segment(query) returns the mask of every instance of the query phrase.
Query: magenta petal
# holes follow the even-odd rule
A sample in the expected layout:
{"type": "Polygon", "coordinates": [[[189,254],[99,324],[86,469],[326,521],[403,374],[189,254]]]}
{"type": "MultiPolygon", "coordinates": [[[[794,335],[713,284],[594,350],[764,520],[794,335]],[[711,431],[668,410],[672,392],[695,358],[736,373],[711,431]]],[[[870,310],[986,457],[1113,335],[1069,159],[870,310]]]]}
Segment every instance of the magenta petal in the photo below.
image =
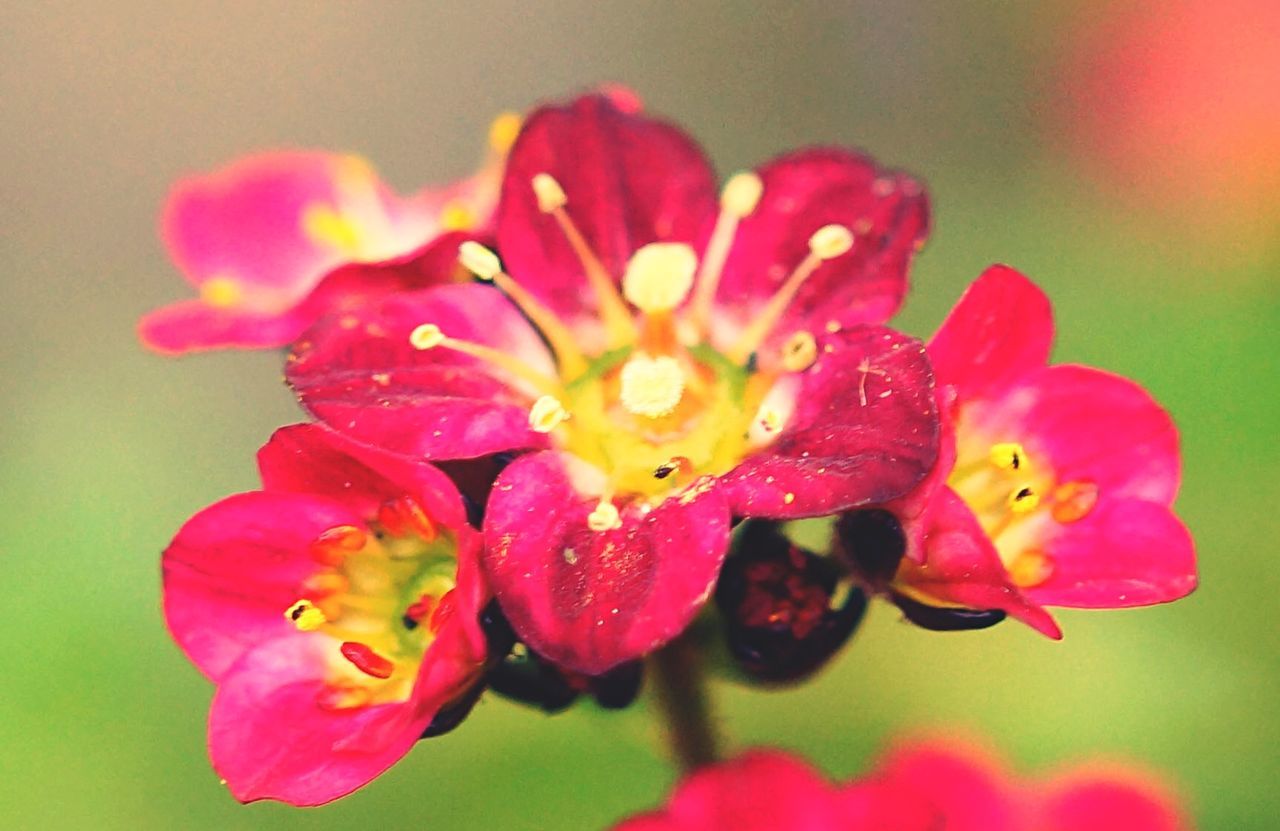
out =
{"type": "Polygon", "coordinates": [[[399,294],[353,312],[324,320],[298,341],[286,367],[286,377],[306,410],[335,430],[356,441],[414,458],[443,459],[469,458],[510,449],[545,447],[548,437],[528,429],[528,409],[539,392],[494,365],[444,347],[419,351],[410,342],[410,335],[419,324],[434,323],[449,337],[492,347],[518,359],[547,377],[556,377],[552,359],[538,335],[501,293],[488,286],[470,283],[399,294]]]}
{"type": "Polygon", "coordinates": [[[718,488],[696,482],[684,495],[672,497],[647,513],[632,503],[621,507],[622,528],[602,533],[588,529],[586,519],[600,496],[581,492],[570,478],[571,457],[549,452],[522,456],[505,469],[495,484],[486,512],[484,563],[496,596],[521,639],[536,651],[569,668],[592,676],[652,651],[680,633],[696,614],[711,590],[728,545],[730,514],[718,488]]]}
{"type": "Polygon", "coordinates": [[[753,213],[741,222],[718,290],[718,314],[729,321],[712,332],[715,345],[728,349],[737,331],[752,319],[809,252],[809,236],[827,224],[840,224],[855,232],[853,251],[823,263],[800,289],[761,355],[774,356],[779,343],[798,329],[819,330],[831,320],[845,325],[882,323],[894,314],[906,293],[908,261],[924,242],[929,222],[928,200],[918,182],[907,176],[883,170],[866,156],[841,148],[816,148],[788,154],[765,164],[757,171],[763,182],[762,198],[753,213]]]}
{"type": "Polygon", "coordinates": [[[1007,266],[997,265],[989,268],[968,288],[929,343],[929,354],[939,386],[955,386],[961,403],[993,394],[1025,375],[1044,366],[1048,362],[1054,330],[1051,306],[1043,292],[1028,279],[1007,266]]]}
{"type": "Polygon", "coordinates": [[[1169,415],[1135,382],[1100,370],[1072,365],[1058,365],[1037,370],[1012,387],[999,399],[974,404],[967,413],[977,431],[995,440],[1022,440],[1034,463],[1037,454],[1046,455],[1058,481],[1088,481],[1098,486],[1102,498],[1136,498],[1169,504],[1177,492],[1180,475],[1177,429],[1169,415]]]}
{"type": "Polygon", "coordinates": [[[1047,612],[1013,585],[997,551],[964,501],[948,487],[938,492],[927,516],[928,527],[923,540],[925,560],[921,565],[904,559],[894,580],[895,588],[909,590],[908,596],[928,598],[973,609],[1002,610],[1055,640],[1061,637],[1060,629],[1047,612]]]}
{"type": "Polygon", "coordinates": [[[549,173],[560,183],[568,199],[567,210],[610,274],[620,281],[627,261],[637,248],[654,241],[693,242],[717,209],[713,172],[696,144],[676,127],[637,113],[625,112],[604,96],[585,96],[567,106],[545,107],[529,117],[509,156],[497,221],[499,250],[511,274],[571,324],[594,316],[595,302],[577,258],[553,217],[540,211],[530,183],[536,174],[549,173]]]}
{"type": "Polygon", "coordinates": [[[921,342],[881,327],[857,327],[819,337],[819,359],[802,374],[794,398],[794,412],[775,441],[746,459],[725,477],[729,502],[735,515],[780,518],[826,515],[865,505],[886,503],[905,494],[931,471],[938,455],[940,430],[930,367],[921,342]]]}
{"type": "Polygon", "coordinates": [[[436,708],[418,706],[416,701],[341,710],[323,709],[317,701],[325,692],[327,667],[337,656],[338,642],[322,636],[297,634],[269,642],[243,656],[227,673],[214,696],[209,722],[209,744],[214,766],[235,797],[243,803],[270,798],[301,806],[319,805],[348,794],[378,776],[411,749],[433,717],[436,708]]]}
{"type": "Polygon", "coordinates": [[[1087,608],[1114,608],[1168,602],[1189,594],[1197,584],[1194,546],[1189,532],[1167,506],[1132,499],[1110,500],[1102,499],[1086,517],[1059,528],[1045,546],[1053,568],[1047,581],[1025,591],[1034,602],[1050,605],[1087,608]]]}
{"type": "Polygon", "coordinates": [[[359,515],[341,504],[318,497],[299,494],[252,492],[229,497],[199,512],[183,525],[163,556],[164,610],[168,627],[181,648],[203,673],[216,681],[248,648],[295,631],[283,614],[300,597],[300,584],[319,568],[309,552],[309,546],[324,530],[341,525],[364,526],[359,515]]]}
{"type": "Polygon", "coordinates": [[[214,307],[200,300],[187,300],[153,310],[142,317],[138,325],[138,337],[146,346],[160,353],[171,355],[222,348],[255,349],[282,346],[290,342],[315,319],[307,311],[296,307],[282,311],[260,312],[238,308],[214,307]]]}

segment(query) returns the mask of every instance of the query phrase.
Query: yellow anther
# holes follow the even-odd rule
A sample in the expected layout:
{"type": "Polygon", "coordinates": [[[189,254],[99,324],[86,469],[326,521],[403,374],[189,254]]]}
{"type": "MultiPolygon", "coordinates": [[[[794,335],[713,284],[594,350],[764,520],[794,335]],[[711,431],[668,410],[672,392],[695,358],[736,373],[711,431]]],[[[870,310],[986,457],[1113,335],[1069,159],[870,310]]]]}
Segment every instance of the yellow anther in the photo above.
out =
{"type": "Polygon", "coordinates": [[[797,331],[787,340],[782,349],[781,363],[787,371],[798,372],[808,369],[816,360],[818,352],[816,340],[812,334],[806,331],[797,331]]]}
{"type": "Polygon", "coordinates": [[[354,256],[360,252],[362,240],[359,226],[349,218],[343,215],[328,205],[321,203],[311,203],[304,208],[300,220],[301,227],[306,236],[315,244],[325,246],[347,255],[354,256]]]}
{"type": "Polygon", "coordinates": [[[992,445],[988,457],[991,464],[999,469],[1012,472],[1025,469],[1029,463],[1023,446],[1015,442],[1004,442],[992,445]]]}
{"type": "Polygon", "coordinates": [[[437,325],[428,323],[417,326],[411,333],[409,340],[413,347],[420,350],[427,350],[435,348],[445,341],[445,336],[437,325]]]}
{"type": "Polygon", "coordinates": [[[549,433],[569,417],[569,414],[557,398],[550,395],[543,395],[535,401],[530,410],[528,417],[529,428],[540,433],[549,433]]]}
{"type": "Polygon", "coordinates": [[[600,501],[587,518],[587,525],[591,531],[602,532],[619,529],[622,525],[620,513],[610,500],[605,499],[600,501]]]}
{"type": "Polygon", "coordinates": [[[204,281],[199,287],[202,300],[208,305],[218,308],[227,308],[237,305],[243,298],[243,290],[240,284],[232,277],[219,275],[204,281]]]}
{"type": "Polygon", "coordinates": [[[467,269],[483,280],[493,280],[501,270],[501,264],[497,255],[491,250],[477,242],[469,240],[460,244],[458,251],[458,261],[467,269]]]}
{"type": "Polygon", "coordinates": [[[697,267],[697,256],[691,247],[682,243],[652,243],[638,249],[628,262],[623,281],[623,292],[626,299],[640,310],[648,314],[670,311],[680,305],[688,294],[693,284],[694,273],[697,267]]]}
{"type": "Polygon", "coordinates": [[[829,260],[842,255],[852,248],[854,240],[853,234],[846,226],[831,224],[818,229],[809,239],[809,247],[811,252],[821,260],[829,260]]]}
{"type": "Polygon", "coordinates": [[[685,385],[685,374],[678,361],[670,356],[651,357],[641,353],[631,357],[622,368],[620,375],[620,399],[623,406],[629,413],[655,419],[671,414],[677,407],[682,397],[685,385]]]}
{"type": "Polygon", "coordinates": [[[558,181],[548,173],[538,173],[532,179],[531,184],[537,199],[539,210],[545,213],[550,213],[563,207],[568,202],[564,191],[558,181]]]}
{"type": "Polygon", "coordinates": [[[1092,511],[1098,500],[1099,488],[1095,483],[1084,481],[1069,481],[1055,488],[1052,495],[1053,504],[1051,510],[1052,518],[1061,523],[1068,523],[1077,521],[1085,517],[1092,511]]]}
{"type": "Polygon", "coordinates": [[[1007,499],[1007,507],[1016,514],[1024,514],[1033,511],[1039,506],[1041,499],[1039,493],[1029,486],[1022,486],[1013,491],[1007,499]]]}
{"type": "Polygon", "coordinates": [[[1045,554],[1039,551],[1030,550],[1019,553],[1007,567],[1010,579],[1013,584],[1021,588],[1030,588],[1042,584],[1052,576],[1054,570],[1052,560],[1045,554]]]}
{"type": "Polygon", "coordinates": [[[721,209],[739,219],[747,217],[755,210],[762,195],[763,183],[760,177],[753,172],[743,171],[730,177],[721,191],[720,202],[721,209]]]}
{"type": "Polygon", "coordinates": [[[455,231],[471,229],[475,224],[475,215],[467,204],[459,200],[451,200],[444,205],[441,211],[440,220],[442,228],[447,231],[455,231]]]}
{"type": "Polygon", "coordinates": [[[328,622],[327,616],[313,603],[305,599],[300,599],[290,606],[284,613],[284,617],[292,623],[299,631],[314,631],[328,622]]]}
{"type": "Polygon", "coordinates": [[[500,114],[491,122],[488,135],[488,142],[490,147],[494,152],[504,154],[510,149],[518,135],[522,125],[522,117],[517,113],[508,111],[500,114]]]}
{"type": "Polygon", "coordinates": [[[795,501],[796,495],[790,492],[785,493],[783,498],[784,504],[790,505],[795,501]]]}

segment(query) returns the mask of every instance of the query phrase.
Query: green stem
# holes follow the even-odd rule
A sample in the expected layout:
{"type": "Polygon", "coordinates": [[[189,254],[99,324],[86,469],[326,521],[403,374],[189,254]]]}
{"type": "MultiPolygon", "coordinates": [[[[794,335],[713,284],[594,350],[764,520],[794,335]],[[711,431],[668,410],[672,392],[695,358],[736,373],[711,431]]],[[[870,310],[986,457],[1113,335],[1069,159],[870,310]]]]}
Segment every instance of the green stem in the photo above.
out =
{"type": "Polygon", "coordinates": [[[684,774],[717,761],[717,739],[712,721],[700,651],[694,640],[686,633],[651,656],[650,668],[656,691],[656,698],[665,720],[670,748],[684,774]]]}

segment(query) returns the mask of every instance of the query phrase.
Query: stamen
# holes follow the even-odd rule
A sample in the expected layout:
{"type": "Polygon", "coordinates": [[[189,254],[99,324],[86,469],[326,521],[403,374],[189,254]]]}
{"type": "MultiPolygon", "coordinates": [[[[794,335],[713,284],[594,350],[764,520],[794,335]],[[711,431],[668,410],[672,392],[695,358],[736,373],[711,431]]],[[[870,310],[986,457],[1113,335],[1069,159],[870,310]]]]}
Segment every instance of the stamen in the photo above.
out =
{"type": "Polygon", "coordinates": [[[447,337],[436,324],[426,323],[418,326],[410,334],[409,341],[414,348],[425,351],[436,348],[444,348],[472,356],[477,359],[495,366],[525,381],[541,392],[549,394],[560,392],[561,388],[558,382],[520,360],[496,348],[447,337]]]}
{"type": "Polygon", "coordinates": [[[488,142],[491,150],[496,153],[505,155],[510,149],[518,135],[522,125],[522,117],[517,113],[508,111],[499,114],[491,123],[488,135],[488,142]]]}
{"type": "Polygon", "coordinates": [[[599,311],[609,337],[609,348],[615,348],[634,341],[636,333],[631,315],[619,294],[613,278],[608,272],[564,208],[567,203],[567,198],[560,184],[548,173],[539,173],[533,177],[532,184],[540,211],[551,214],[555,218],[567,240],[582,264],[586,278],[591,285],[597,300],[599,311]]]}
{"type": "Polygon", "coordinates": [[[381,679],[389,678],[394,673],[395,663],[384,657],[365,644],[351,641],[344,641],[340,648],[341,654],[359,670],[369,676],[381,679]]]}
{"type": "Polygon", "coordinates": [[[368,536],[363,529],[349,525],[340,525],[328,529],[321,533],[309,546],[309,552],[313,559],[324,565],[335,567],[342,564],[348,555],[362,551],[368,541],[368,536]]]}
{"type": "Polygon", "coordinates": [[[697,258],[692,248],[684,243],[652,243],[638,249],[628,262],[623,281],[623,292],[626,299],[645,314],[667,313],[678,307],[688,294],[693,284],[694,272],[697,266],[697,258]]]}
{"type": "Polygon", "coordinates": [[[696,279],[696,287],[690,310],[690,317],[698,333],[704,336],[709,327],[711,310],[725,263],[732,247],[739,222],[754,211],[762,194],[763,184],[759,176],[751,172],[740,172],[730,178],[722,189],[720,202],[721,210],[704,253],[696,279]]]}
{"type": "Polygon", "coordinates": [[[610,499],[606,498],[600,501],[587,518],[587,524],[590,530],[598,532],[604,532],[619,529],[622,524],[620,514],[610,499]]]}
{"type": "Polygon", "coordinates": [[[300,631],[308,632],[318,629],[328,622],[327,616],[313,603],[305,599],[300,599],[290,606],[284,613],[284,617],[292,623],[300,631]]]}
{"type": "Polygon", "coordinates": [[[201,298],[207,305],[217,308],[228,308],[238,305],[243,299],[243,290],[238,281],[231,277],[219,275],[211,278],[200,284],[199,289],[201,298]]]}
{"type": "Polygon", "coordinates": [[[407,495],[388,503],[384,503],[379,509],[380,520],[386,514],[394,513],[403,532],[412,532],[426,542],[432,542],[438,535],[438,529],[425,508],[415,499],[407,495]]]}
{"type": "Polygon", "coordinates": [[[1011,472],[1018,471],[1027,465],[1027,456],[1022,445],[1015,442],[995,443],[990,449],[988,458],[991,464],[1001,470],[1011,472]]]}
{"type": "Polygon", "coordinates": [[[744,330],[737,343],[727,353],[728,359],[743,365],[758,348],[781,318],[802,285],[824,261],[840,256],[851,249],[853,241],[852,231],[840,225],[828,225],[822,227],[811,236],[809,242],[810,252],[764,306],[749,326],[744,330]]]}
{"type": "Polygon", "coordinates": [[[652,357],[642,353],[632,356],[622,368],[620,375],[620,399],[623,406],[630,413],[654,419],[671,414],[681,401],[685,386],[685,373],[678,361],[668,356],[652,357]]]}
{"type": "Polygon", "coordinates": [[[1042,584],[1052,576],[1054,569],[1052,560],[1045,554],[1038,551],[1030,550],[1019,553],[1007,568],[1011,582],[1020,588],[1031,588],[1042,584]]]}
{"type": "Polygon", "coordinates": [[[556,315],[513,279],[502,271],[499,259],[493,251],[473,241],[466,241],[459,246],[459,262],[482,280],[491,281],[516,305],[520,308],[549,343],[555,355],[563,377],[570,380],[582,374],[587,368],[587,361],[577,346],[572,332],[556,315]]]}
{"type": "Polygon", "coordinates": [[[1025,514],[1035,510],[1039,505],[1041,497],[1031,486],[1023,486],[1010,493],[1006,503],[1008,508],[1015,514],[1025,514]]]}
{"type": "Polygon", "coordinates": [[[1095,483],[1084,481],[1070,481],[1058,486],[1052,494],[1053,503],[1051,513],[1054,519],[1061,523],[1070,523],[1082,519],[1092,511],[1098,500],[1099,488],[1095,483]]]}
{"type": "Polygon", "coordinates": [[[346,592],[349,587],[349,581],[341,574],[330,571],[325,571],[310,575],[303,580],[302,587],[303,591],[307,594],[308,599],[315,600],[346,592]]]}
{"type": "Polygon", "coordinates": [[[558,399],[550,395],[544,395],[535,401],[529,413],[528,419],[529,427],[536,432],[543,433],[550,433],[570,416],[558,399]]]}
{"type": "Polygon", "coordinates": [[[808,369],[817,359],[817,345],[814,336],[806,331],[797,331],[787,340],[782,349],[782,365],[787,371],[798,372],[808,369]]]}

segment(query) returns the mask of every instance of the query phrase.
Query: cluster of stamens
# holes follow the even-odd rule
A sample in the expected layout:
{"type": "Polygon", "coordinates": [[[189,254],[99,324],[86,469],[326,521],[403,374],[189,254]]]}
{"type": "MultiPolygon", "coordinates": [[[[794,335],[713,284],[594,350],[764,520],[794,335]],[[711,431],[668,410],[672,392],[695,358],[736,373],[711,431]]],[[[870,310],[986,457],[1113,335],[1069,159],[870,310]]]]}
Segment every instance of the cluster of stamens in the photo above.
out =
{"type": "Polygon", "coordinates": [[[346,524],[327,529],[312,542],[308,551],[318,567],[299,587],[299,598],[282,613],[301,632],[317,632],[338,641],[341,662],[332,667],[333,675],[319,704],[333,710],[404,699],[409,694],[422,656],[452,612],[456,565],[452,540],[440,531],[420,503],[408,496],[381,504],[368,529],[346,524]]]}
{"type": "Polygon", "coordinates": [[[687,484],[695,474],[724,472],[754,445],[771,441],[784,426],[789,409],[772,406],[764,400],[778,372],[804,372],[818,359],[818,344],[812,332],[792,332],[774,363],[782,370],[757,370],[750,365],[753,355],[768,340],[802,285],[823,262],[849,253],[855,237],[844,225],[827,225],[813,230],[808,253],[726,350],[712,350],[708,343],[717,289],[741,221],[755,210],[764,189],[759,176],[742,172],[729,179],[722,192],[720,213],[701,260],[688,244],[659,242],[643,246],[632,255],[619,282],[609,273],[570,215],[568,197],[556,178],[541,172],[530,181],[540,211],[553,219],[580,262],[603,329],[602,342],[589,352],[574,331],[541,301],[504,271],[496,252],[470,241],[459,249],[459,262],[482,280],[493,283],[525,314],[550,346],[558,368],[554,377],[494,347],[454,338],[429,321],[412,331],[410,341],[417,349],[449,349],[491,364],[527,388],[533,401],[527,418],[530,430],[555,435],[560,446],[595,463],[611,477],[606,491],[587,521],[592,530],[609,531],[621,525],[614,495],[637,495],[658,500],[687,484]]]}
{"type": "Polygon", "coordinates": [[[1082,480],[1058,482],[1048,466],[1034,465],[1024,446],[1016,442],[999,442],[989,446],[984,458],[956,469],[947,482],[963,498],[979,519],[987,535],[992,539],[1015,585],[1026,588],[1041,584],[1053,575],[1053,563],[1048,554],[1035,545],[1045,530],[1040,522],[1048,520],[1062,524],[1080,521],[1092,511],[1098,499],[1098,485],[1082,480]]]}

